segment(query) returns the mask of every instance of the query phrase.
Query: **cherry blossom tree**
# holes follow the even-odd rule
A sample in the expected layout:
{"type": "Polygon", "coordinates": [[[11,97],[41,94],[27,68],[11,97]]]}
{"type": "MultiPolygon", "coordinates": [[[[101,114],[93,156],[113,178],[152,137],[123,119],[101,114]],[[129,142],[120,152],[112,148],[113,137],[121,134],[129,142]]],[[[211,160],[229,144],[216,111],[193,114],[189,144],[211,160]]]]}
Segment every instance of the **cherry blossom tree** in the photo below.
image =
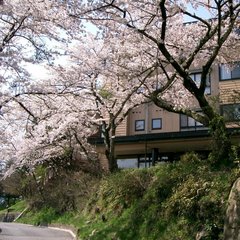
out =
{"type": "MultiPolygon", "coordinates": [[[[5,160],[13,162],[12,166],[8,172],[9,175],[17,169],[25,169],[30,173],[34,172],[35,166],[48,163],[51,170],[63,167],[62,164],[67,168],[77,164],[77,169],[86,170],[95,171],[98,163],[94,148],[86,140],[96,131],[96,127],[90,124],[89,118],[95,116],[86,100],[80,92],[70,93],[70,89],[61,90],[61,93],[54,91],[52,86],[52,93],[49,87],[45,86],[48,91],[47,93],[41,92],[28,93],[17,98],[5,107],[1,121],[3,136],[2,141],[4,141],[2,145],[3,156],[5,160]],[[7,107],[14,108],[14,112],[10,110],[7,112],[7,107]]],[[[61,88],[59,83],[58,88],[61,88]]]]}
{"type": "Polygon", "coordinates": [[[221,128],[223,137],[220,147],[219,158],[226,157],[229,147],[229,138],[225,137],[226,131],[225,126],[218,113],[205,93],[209,73],[214,64],[238,61],[239,37],[235,32],[238,27],[240,2],[232,0],[183,0],[173,1],[169,0],[135,1],[122,0],[90,1],[35,1],[27,0],[21,1],[11,0],[2,2],[0,19],[1,29],[1,89],[0,104],[4,118],[14,126],[16,118],[20,118],[23,124],[18,124],[26,135],[19,134],[24,141],[15,140],[15,144],[7,145],[18,146],[19,159],[31,159],[41,162],[61,151],[74,140],[84,152],[88,151],[79,139],[85,139],[93,133],[93,126],[102,126],[108,162],[111,170],[116,169],[116,162],[114,158],[114,140],[116,129],[131,109],[146,100],[152,101],[158,106],[173,112],[186,114],[207,126],[211,125],[214,130],[221,128]],[[58,75],[44,82],[39,81],[34,85],[25,67],[27,63],[52,63],[52,58],[58,54],[70,54],[73,60],[66,63],[72,67],[63,65],[57,69],[58,75]],[[97,27],[96,37],[84,38],[84,26],[88,22],[97,27]],[[191,77],[191,70],[195,68],[201,69],[201,80],[197,84],[191,77]],[[200,6],[211,16],[208,20],[198,14],[200,6]],[[22,91],[13,93],[8,87],[10,83],[22,91]],[[78,46],[75,50],[68,47],[72,39],[78,46]],[[186,23],[185,16],[191,17],[194,22],[186,23]],[[16,108],[18,115],[14,115],[12,110],[16,108]],[[193,108],[188,102],[196,102],[193,108]],[[31,153],[38,155],[35,159],[31,153]]]}
{"type": "MultiPolygon", "coordinates": [[[[85,98],[92,110],[91,112],[94,113],[93,117],[87,120],[90,125],[95,126],[99,129],[104,140],[105,150],[105,154],[108,161],[108,165],[111,172],[117,169],[117,163],[115,155],[115,139],[117,127],[124,121],[130,110],[144,102],[149,100],[143,98],[141,91],[141,89],[144,85],[145,80],[149,79],[155,68],[151,66],[143,68],[141,67],[136,71],[135,64],[132,64],[135,70],[130,74],[132,68],[131,63],[133,63],[136,57],[125,55],[126,51],[125,49],[121,52],[108,42],[101,39],[97,39],[92,33],[83,38],[81,44],[74,46],[71,50],[71,59],[72,63],[70,69],[63,75],[62,69],[57,69],[58,75],[57,79],[63,79],[63,76],[69,76],[64,81],[68,84],[70,84],[74,93],[79,88],[84,89],[85,98]],[[114,54],[116,50],[118,54],[114,54]],[[145,74],[145,78],[141,77],[145,74]]],[[[116,45],[121,44],[121,39],[119,39],[116,45]]],[[[74,104],[79,105],[75,100],[74,104]]]]}
{"type": "Polygon", "coordinates": [[[64,153],[65,148],[73,146],[73,137],[81,151],[86,156],[86,138],[89,133],[78,129],[78,124],[73,125],[77,118],[84,119],[84,114],[80,112],[69,114],[69,104],[70,98],[64,91],[64,87],[59,84],[51,85],[50,81],[46,80],[44,84],[40,82],[41,76],[37,79],[32,79],[28,70],[29,66],[32,68],[37,65],[53,65],[55,59],[67,53],[67,47],[73,38],[78,38],[82,33],[82,25],[80,20],[75,20],[69,17],[71,10],[70,2],[56,1],[36,1],[26,0],[22,1],[14,0],[0,2],[0,24],[1,28],[0,37],[0,56],[1,60],[0,83],[0,99],[1,143],[2,157],[4,161],[11,160],[17,167],[29,164],[30,169],[36,164],[44,160],[58,156],[64,153]],[[65,115],[72,115],[67,119],[63,119],[61,114],[66,110],[65,115]],[[79,137],[79,133],[85,133],[84,138],[79,137]],[[64,98],[60,99],[56,97],[64,94],[64,98]],[[65,106],[65,110],[60,105],[65,106]],[[55,122],[56,126],[52,127],[55,122]]]}
{"type": "MultiPolygon", "coordinates": [[[[199,0],[195,1],[187,0],[172,1],[168,0],[150,1],[141,0],[139,1],[132,1],[110,0],[108,1],[89,1],[85,8],[76,8],[72,14],[73,18],[84,18],[89,20],[98,26],[101,31],[101,37],[115,48],[114,54],[120,57],[124,56],[130,56],[131,61],[135,55],[134,61],[130,63],[131,67],[128,74],[133,74],[141,67],[146,69],[150,66],[154,66],[157,80],[157,88],[151,88],[152,84],[152,80],[144,81],[146,91],[145,94],[158,106],[173,112],[186,114],[194,118],[206,126],[211,126],[217,141],[217,152],[216,161],[228,158],[228,154],[230,147],[230,142],[225,129],[225,123],[205,93],[209,74],[213,65],[216,64],[238,61],[239,43],[239,36],[237,32],[239,25],[239,17],[240,5],[239,1],[227,0],[199,0]],[[201,69],[201,77],[200,82],[196,83],[191,77],[191,70],[196,69],[201,69]],[[200,6],[210,16],[209,20],[197,13],[200,6]],[[196,103],[194,108],[188,105],[187,102],[192,102],[192,98],[196,103]],[[193,22],[187,23],[184,21],[186,16],[191,18],[193,22]],[[195,110],[201,109],[201,112],[195,110]],[[222,129],[219,133],[218,129],[222,129]]],[[[143,73],[142,77],[144,80],[145,76],[143,73]]]]}
{"type": "MultiPolygon", "coordinates": [[[[86,141],[83,144],[82,139],[86,140],[92,134],[96,128],[101,130],[105,145],[105,152],[110,171],[117,170],[117,165],[115,155],[115,144],[114,140],[117,127],[121,124],[128,114],[130,110],[145,101],[142,94],[146,79],[150,79],[155,69],[155,65],[150,65],[143,68],[140,64],[138,70],[136,70],[136,64],[132,64],[137,56],[124,55],[126,50],[122,51],[122,55],[115,54],[116,49],[107,42],[98,39],[93,35],[90,34],[69,49],[71,53],[71,60],[68,60],[68,66],[52,66],[52,77],[46,81],[37,81],[37,86],[31,85],[26,93],[22,93],[14,97],[17,103],[25,113],[31,119],[30,128],[28,126],[24,142],[17,151],[18,159],[15,166],[20,166],[22,161],[27,165],[32,167],[37,164],[62,154],[67,140],[72,144],[74,138],[77,145],[80,145],[82,151],[87,157],[92,151],[86,141]],[[133,74],[129,74],[134,67],[133,74]],[[31,163],[26,159],[31,159],[31,163]]],[[[138,54],[138,49],[136,46],[136,54],[138,54]]]]}
{"type": "Polygon", "coordinates": [[[60,1],[51,1],[47,0],[41,1],[37,1],[25,0],[21,1],[15,0],[11,0],[7,1],[1,1],[0,8],[0,24],[1,28],[0,37],[0,54],[1,59],[0,86],[1,90],[0,97],[0,106],[2,106],[8,101],[10,97],[14,95],[17,91],[25,89],[31,79],[28,70],[29,65],[42,63],[51,64],[56,57],[65,53],[67,44],[71,41],[72,37],[70,33],[76,36],[81,33],[81,22],[69,18],[69,14],[71,10],[67,3],[60,1]]]}

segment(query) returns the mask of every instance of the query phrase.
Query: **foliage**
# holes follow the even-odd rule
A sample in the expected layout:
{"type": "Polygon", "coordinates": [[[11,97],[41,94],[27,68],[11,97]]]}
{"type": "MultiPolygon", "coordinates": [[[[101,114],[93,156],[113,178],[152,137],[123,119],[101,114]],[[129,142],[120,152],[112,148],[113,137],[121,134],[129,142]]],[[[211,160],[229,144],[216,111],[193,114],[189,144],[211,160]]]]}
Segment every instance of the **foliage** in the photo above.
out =
{"type": "Polygon", "coordinates": [[[55,219],[59,217],[59,215],[57,214],[55,209],[50,207],[44,207],[40,209],[37,210],[39,211],[34,210],[30,212],[27,212],[24,217],[19,220],[22,223],[26,223],[36,225],[41,225],[46,226],[52,222],[55,219]]]}
{"type": "Polygon", "coordinates": [[[12,211],[19,212],[19,213],[23,211],[23,210],[27,208],[27,204],[26,201],[25,201],[21,199],[19,199],[15,204],[10,207],[12,211]]]}
{"type": "Polygon", "coordinates": [[[112,97],[111,92],[110,92],[107,90],[103,88],[99,90],[99,95],[104,99],[110,99],[112,97]]]}
{"type": "Polygon", "coordinates": [[[87,167],[83,167],[83,163],[70,158],[71,153],[66,151],[66,152],[62,157],[50,159],[42,164],[36,165],[31,171],[22,168],[10,176],[2,180],[3,186],[6,193],[16,192],[18,196],[22,196],[27,202],[30,209],[52,208],[59,214],[67,211],[71,211],[84,206],[84,199],[87,199],[97,180],[102,175],[98,168],[91,166],[91,162],[86,162],[87,167]]]}
{"type": "MultiPolygon", "coordinates": [[[[143,196],[146,189],[151,181],[152,175],[147,169],[142,171],[134,170],[126,170],[124,174],[121,172],[114,173],[113,175],[106,177],[106,179],[101,181],[101,184],[98,190],[102,193],[99,197],[99,201],[104,203],[103,207],[107,207],[107,211],[117,210],[115,211],[120,211],[125,208],[131,206],[135,201],[143,196]]],[[[89,208],[92,205],[90,204],[89,208]]]]}
{"type": "Polygon", "coordinates": [[[0,182],[2,189],[0,196],[1,201],[0,208],[5,208],[10,207],[18,201],[22,193],[21,190],[21,184],[22,178],[21,180],[21,175],[17,173],[13,173],[15,174],[12,174],[11,179],[9,178],[3,180],[2,178],[0,182]]]}
{"type": "Polygon", "coordinates": [[[52,157],[60,157],[67,147],[77,148],[82,155],[94,152],[94,148],[87,143],[87,138],[93,135],[103,125],[106,152],[111,167],[116,168],[114,141],[116,130],[128,114],[130,110],[148,99],[160,107],[173,112],[186,114],[207,126],[216,115],[205,92],[208,77],[214,64],[233,62],[238,60],[239,36],[234,31],[238,26],[240,4],[236,1],[225,0],[211,1],[202,0],[160,1],[76,1],[41,1],[25,0],[20,5],[18,0],[2,1],[0,45],[2,68],[0,86],[0,116],[1,150],[4,160],[14,163],[19,167],[25,164],[31,167],[52,157]],[[31,63],[36,64],[41,63],[50,69],[45,77],[40,74],[31,79],[27,66],[31,63]],[[191,70],[197,68],[202,72],[200,82],[194,82],[191,77],[191,70]],[[210,16],[210,20],[203,19],[197,10],[201,6],[210,16]],[[191,17],[194,23],[185,23],[185,17],[191,17]],[[85,25],[95,27],[95,31],[91,31],[85,25]],[[60,58],[61,65],[56,64],[60,58]]]}
{"type": "Polygon", "coordinates": [[[97,178],[88,174],[81,172],[72,172],[71,174],[62,172],[53,178],[49,179],[45,182],[36,182],[34,181],[28,182],[28,186],[31,190],[24,196],[32,209],[40,209],[43,207],[47,207],[55,209],[56,212],[60,214],[68,211],[72,211],[84,207],[84,202],[87,198],[93,188],[94,190],[94,185],[97,179],[97,178]],[[35,191],[32,190],[35,189],[35,191]]]}
{"type": "MultiPolygon", "coordinates": [[[[42,224],[63,224],[71,226],[78,230],[80,239],[119,239],[130,240],[139,239],[157,239],[170,240],[175,239],[190,240],[195,239],[197,234],[204,233],[204,240],[222,239],[223,225],[227,204],[228,196],[233,183],[240,175],[239,168],[214,169],[207,159],[200,159],[195,153],[190,153],[183,156],[180,162],[165,164],[160,164],[154,167],[147,169],[135,169],[123,170],[104,177],[101,181],[97,180],[94,188],[89,188],[89,194],[85,195],[78,195],[78,202],[80,203],[74,211],[69,210],[60,212],[56,205],[54,206],[47,205],[40,208],[33,209],[25,214],[19,221],[27,223],[42,224]]],[[[77,186],[74,191],[79,191],[82,186],[77,186]]]]}
{"type": "Polygon", "coordinates": [[[179,239],[190,240],[195,239],[197,233],[204,231],[206,235],[205,239],[222,239],[223,225],[228,196],[232,184],[239,175],[239,169],[230,169],[212,170],[211,166],[194,154],[188,154],[179,162],[171,164],[163,164],[149,169],[125,170],[110,176],[101,182],[99,190],[92,198],[85,213],[85,223],[81,228],[80,235],[81,239],[160,239],[166,240],[179,239]]]}
{"type": "Polygon", "coordinates": [[[9,201],[7,201],[6,205],[2,206],[5,207],[2,209],[1,207],[0,212],[0,221],[8,221],[10,222],[17,218],[23,211],[26,211],[26,207],[27,205],[25,201],[20,198],[16,199],[12,199],[9,201]]]}
{"type": "Polygon", "coordinates": [[[233,157],[234,154],[231,145],[230,137],[228,133],[227,132],[225,122],[223,117],[221,116],[216,116],[215,118],[211,120],[210,125],[210,132],[213,139],[212,144],[212,151],[209,158],[213,165],[213,166],[218,167],[222,165],[230,166],[232,165],[234,160],[233,157]]]}

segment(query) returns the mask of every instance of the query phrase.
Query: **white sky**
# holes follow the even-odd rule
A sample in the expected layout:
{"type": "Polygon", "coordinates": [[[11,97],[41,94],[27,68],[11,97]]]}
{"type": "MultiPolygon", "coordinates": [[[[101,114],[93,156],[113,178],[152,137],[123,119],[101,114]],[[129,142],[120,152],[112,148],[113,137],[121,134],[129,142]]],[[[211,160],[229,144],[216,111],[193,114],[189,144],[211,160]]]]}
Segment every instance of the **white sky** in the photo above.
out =
{"type": "MultiPolygon", "coordinates": [[[[50,72],[42,65],[41,64],[35,65],[29,64],[29,68],[28,69],[33,79],[45,79],[49,78],[49,76],[50,72]]],[[[189,6],[188,10],[194,13],[194,12],[201,17],[205,18],[206,19],[211,18],[211,14],[210,13],[206,8],[202,7],[200,7],[196,10],[189,6]]],[[[97,27],[96,27],[90,23],[86,23],[86,29],[89,30],[90,30],[90,32],[96,33],[97,31],[97,27]]],[[[62,58],[61,58],[54,63],[56,64],[62,64],[66,62],[63,56],[62,58]]],[[[197,20],[190,17],[186,16],[185,17],[185,22],[190,22],[195,21],[197,20]]]]}

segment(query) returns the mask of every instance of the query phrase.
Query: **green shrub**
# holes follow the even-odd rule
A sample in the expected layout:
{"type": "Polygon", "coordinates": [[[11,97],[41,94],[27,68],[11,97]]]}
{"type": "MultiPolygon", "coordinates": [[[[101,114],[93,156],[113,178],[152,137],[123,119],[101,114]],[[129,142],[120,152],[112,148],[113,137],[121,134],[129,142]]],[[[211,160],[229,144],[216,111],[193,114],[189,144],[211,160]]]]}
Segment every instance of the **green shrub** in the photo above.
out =
{"type": "MultiPolygon", "coordinates": [[[[123,170],[113,174],[106,176],[93,188],[85,195],[77,194],[83,187],[84,181],[75,177],[73,187],[70,188],[74,194],[76,202],[82,202],[82,204],[76,204],[77,207],[75,211],[67,210],[62,214],[53,207],[44,208],[31,216],[31,211],[25,218],[31,219],[32,223],[70,223],[74,225],[79,229],[79,233],[82,240],[111,240],[115,239],[122,240],[153,240],[157,239],[166,240],[190,240],[195,239],[198,232],[204,231],[206,234],[204,240],[222,239],[223,226],[229,192],[234,181],[240,176],[240,172],[239,168],[213,169],[211,163],[209,165],[207,160],[200,159],[197,154],[191,153],[183,156],[179,162],[158,165],[148,169],[139,169],[123,170]],[[84,211],[82,211],[87,197],[91,195],[84,211]]],[[[57,190],[53,195],[49,195],[53,205],[66,204],[64,201],[60,204],[58,199],[65,199],[57,190]]],[[[92,185],[85,184],[85,191],[92,185]]],[[[60,189],[67,185],[63,181],[60,189]]]]}
{"type": "Polygon", "coordinates": [[[124,170],[110,176],[103,180],[98,191],[94,196],[89,206],[90,210],[87,212],[86,217],[91,223],[84,226],[80,232],[81,239],[125,239],[149,240],[153,239],[170,240],[174,239],[189,240],[195,239],[196,235],[199,231],[204,231],[208,234],[204,239],[221,239],[223,228],[223,222],[227,204],[227,199],[233,182],[239,175],[239,169],[229,169],[213,170],[211,165],[207,163],[209,161],[200,159],[196,154],[191,153],[183,156],[179,162],[167,164],[163,164],[147,169],[124,170]],[[102,221],[101,215],[106,216],[106,222],[102,221]],[[97,207],[98,211],[93,211],[97,207]]]}
{"type": "Polygon", "coordinates": [[[39,210],[32,210],[27,212],[23,217],[18,220],[19,222],[31,224],[36,225],[44,225],[44,226],[49,224],[53,222],[52,221],[58,218],[58,214],[57,214],[55,209],[46,207],[43,208],[39,210]]]}
{"type": "Polygon", "coordinates": [[[142,169],[140,170],[124,170],[120,172],[115,173],[111,175],[102,181],[100,185],[99,196],[98,196],[101,202],[101,208],[105,208],[113,210],[122,209],[131,206],[132,203],[140,198],[142,198],[152,180],[152,173],[146,169],[142,169]]]}

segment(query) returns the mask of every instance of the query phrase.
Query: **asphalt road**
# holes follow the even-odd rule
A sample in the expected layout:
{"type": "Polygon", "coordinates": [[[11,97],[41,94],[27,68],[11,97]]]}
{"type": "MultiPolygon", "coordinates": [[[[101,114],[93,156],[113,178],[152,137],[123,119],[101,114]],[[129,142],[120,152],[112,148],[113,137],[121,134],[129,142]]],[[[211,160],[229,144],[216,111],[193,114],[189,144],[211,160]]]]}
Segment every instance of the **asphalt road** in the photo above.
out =
{"type": "Polygon", "coordinates": [[[68,232],[44,227],[37,227],[23,224],[13,223],[1,223],[0,221],[0,227],[1,231],[0,236],[0,240],[72,240],[74,239],[72,235],[68,232]]]}

